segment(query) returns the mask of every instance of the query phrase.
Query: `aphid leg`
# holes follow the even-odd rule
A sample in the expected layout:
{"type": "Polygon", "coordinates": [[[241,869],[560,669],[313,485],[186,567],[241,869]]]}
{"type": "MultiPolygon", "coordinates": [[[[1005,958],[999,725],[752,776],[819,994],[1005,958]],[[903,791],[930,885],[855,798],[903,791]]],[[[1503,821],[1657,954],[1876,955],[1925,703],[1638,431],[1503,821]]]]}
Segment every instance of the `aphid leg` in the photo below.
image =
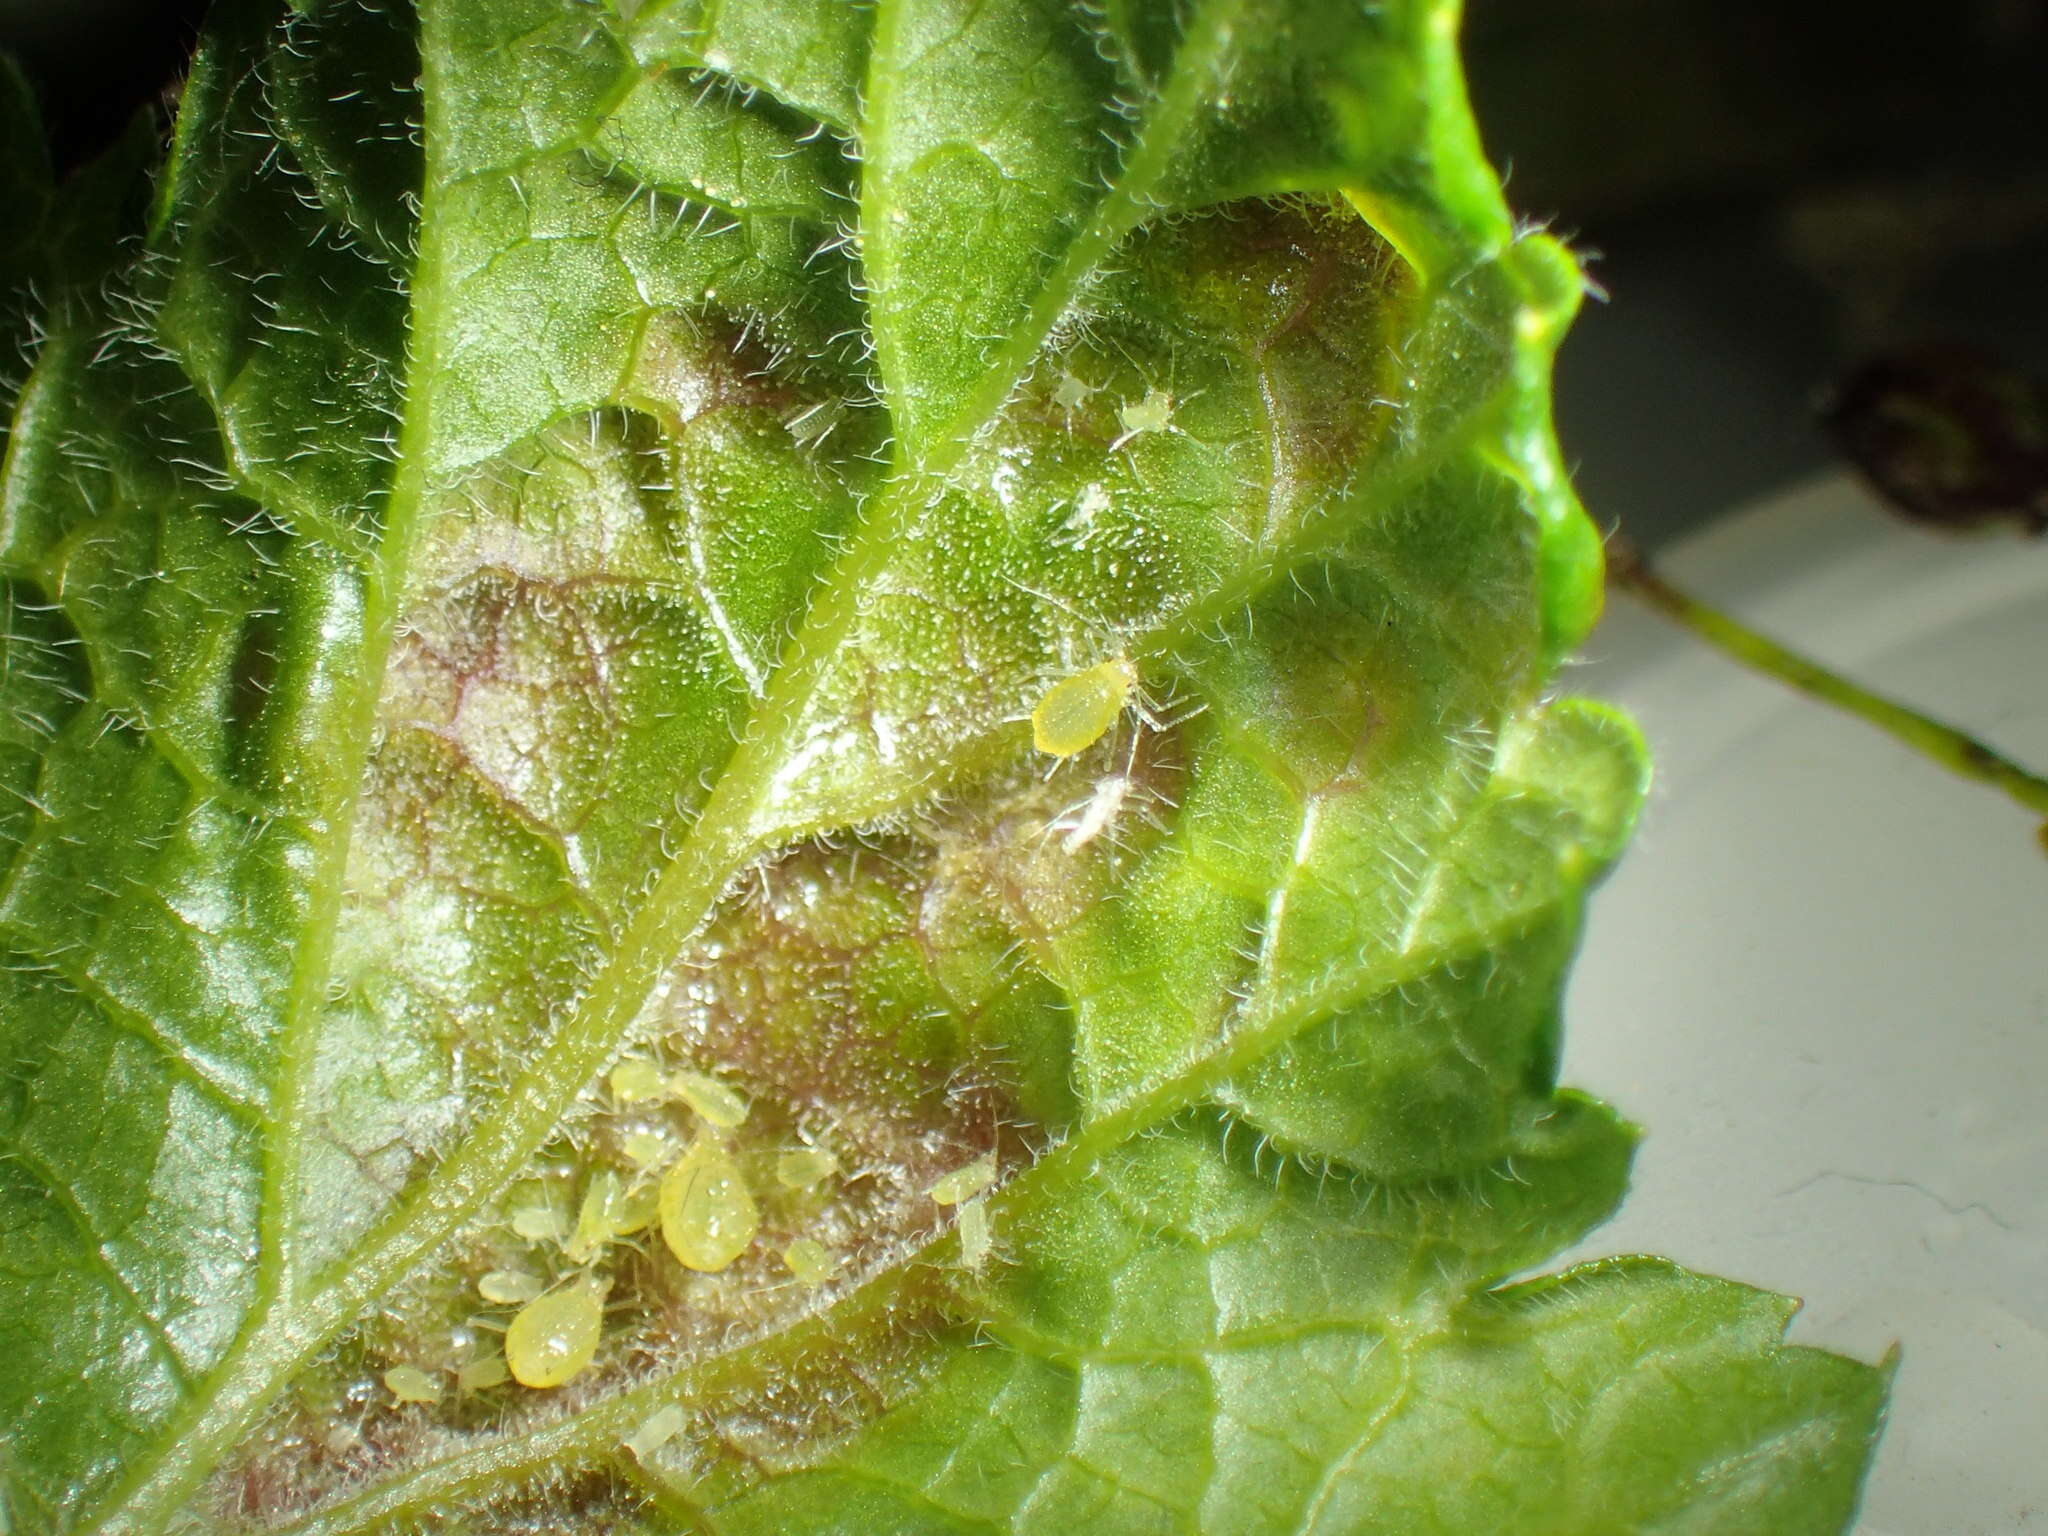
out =
{"type": "Polygon", "coordinates": [[[1185,700],[1170,695],[1155,704],[1149,701],[1133,698],[1133,708],[1148,729],[1157,734],[1175,729],[1204,713],[1209,707],[1207,701],[1199,699],[1185,700]]]}

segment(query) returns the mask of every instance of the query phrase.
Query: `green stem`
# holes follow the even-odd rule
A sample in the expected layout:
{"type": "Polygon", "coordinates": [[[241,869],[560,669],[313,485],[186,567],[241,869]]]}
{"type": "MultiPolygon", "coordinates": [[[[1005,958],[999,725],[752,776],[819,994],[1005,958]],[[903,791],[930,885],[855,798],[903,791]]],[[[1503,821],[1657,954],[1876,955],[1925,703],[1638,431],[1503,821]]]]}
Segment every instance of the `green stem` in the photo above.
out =
{"type": "MultiPolygon", "coordinates": [[[[2027,809],[2048,816],[2048,781],[1971,735],[1855,683],[1790,650],[1669,583],[1623,543],[1609,548],[1609,579],[1741,663],[1777,679],[1795,689],[1864,720],[1953,773],[1994,786],[2027,809]]],[[[2041,833],[2048,844],[2048,824],[2041,833]]]]}

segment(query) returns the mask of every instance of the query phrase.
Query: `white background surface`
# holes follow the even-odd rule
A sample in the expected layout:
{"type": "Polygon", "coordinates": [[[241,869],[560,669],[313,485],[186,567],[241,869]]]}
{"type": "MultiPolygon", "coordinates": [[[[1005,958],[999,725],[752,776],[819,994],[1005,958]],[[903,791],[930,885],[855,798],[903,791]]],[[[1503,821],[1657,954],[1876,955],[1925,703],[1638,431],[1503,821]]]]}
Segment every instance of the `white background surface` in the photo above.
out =
{"type": "MultiPolygon", "coordinates": [[[[1570,1258],[1644,1250],[1806,1299],[1791,1337],[1873,1359],[1901,1345],[1893,1411],[1864,1505],[1860,1536],[2006,1536],[2048,1532],[2048,866],[2031,815],[1995,790],[1952,777],[1866,726],[1744,670],[1621,597],[1566,682],[1631,708],[1656,752],[1658,777],[1636,844],[1597,896],[1568,1002],[1563,1080],[1601,1095],[1648,1128],[1629,1204],[1570,1258]]],[[[2048,770],[2048,547],[2004,537],[1955,543],[1893,524],[1849,480],[1828,478],[1726,519],[1663,554],[1659,568],[1706,599],[1862,682],[1972,730],[2031,765],[2048,770]]]]}

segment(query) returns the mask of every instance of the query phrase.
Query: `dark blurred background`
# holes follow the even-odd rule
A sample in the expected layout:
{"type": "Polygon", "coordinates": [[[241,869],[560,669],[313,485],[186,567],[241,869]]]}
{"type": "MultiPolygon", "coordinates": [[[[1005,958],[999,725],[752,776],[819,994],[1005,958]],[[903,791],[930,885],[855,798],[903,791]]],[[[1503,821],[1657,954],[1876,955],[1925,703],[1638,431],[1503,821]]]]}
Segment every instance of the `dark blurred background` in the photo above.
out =
{"type": "Polygon", "coordinates": [[[73,165],[109,144],[137,107],[159,97],[177,80],[206,0],[0,0],[0,45],[12,53],[38,89],[59,165],[73,165]]]}
{"type": "MultiPolygon", "coordinates": [[[[1829,463],[1833,452],[1814,420],[1820,392],[1858,361],[1886,348],[1937,340],[1972,343],[2025,368],[2048,371],[2048,0],[1862,0],[1468,0],[1467,47],[1478,114],[1517,211],[1572,237],[1610,299],[1589,305],[1561,359],[1558,406],[1561,431],[1589,508],[1652,548],[1719,511],[1829,463]]],[[[173,83],[203,0],[0,0],[0,44],[14,50],[42,91],[59,163],[76,163],[112,138],[129,113],[173,83]]]]}
{"type": "Polygon", "coordinates": [[[1469,0],[1466,40],[1476,109],[1516,209],[1573,237],[1611,298],[1589,305],[1562,353],[1558,383],[1559,428],[1586,503],[1603,523],[1619,519],[1647,547],[1835,458],[1814,417],[1822,391],[1877,352],[1958,342],[2032,372],[2048,366],[2048,3],[2038,0],[1862,1],[1798,0],[1469,0]]]}

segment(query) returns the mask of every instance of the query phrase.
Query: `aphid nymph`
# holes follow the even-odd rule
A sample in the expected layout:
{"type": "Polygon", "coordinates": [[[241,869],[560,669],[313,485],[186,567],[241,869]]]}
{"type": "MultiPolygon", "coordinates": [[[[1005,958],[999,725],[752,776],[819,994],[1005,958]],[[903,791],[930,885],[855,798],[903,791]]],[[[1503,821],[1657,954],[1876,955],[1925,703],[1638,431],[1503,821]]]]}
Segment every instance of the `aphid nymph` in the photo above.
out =
{"type": "Polygon", "coordinates": [[[1177,402],[1171,393],[1155,386],[1149,389],[1141,399],[1126,402],[1118,408],[1119,423],[1125,429],[1110,446],[1110,452],[1115,452],[1136,436],[1173,430],[1172,421],[1177,402]]]}
{"type": "Polygon", "coordinates": [[[798,1283],[810,1287],[822,1285],[829,1279],[838,1267],[838,1261],[822,1244],[810,1238],[797,1238],[783,1250],[783,1262],[798,1283]]]}
{"type": "Polygon", "coordinates": [[[432,1377],[418,1367],[408,1363],[400,1363],[386,1370],[381,1379],[397,1404],[430,1404],[438,1401],[441,1394],[440,1387],[432,1377]]]}
{"type": "Polygon", "coordinates": [[[995,1181],[997,1170],[996,1154],[991,1151],[972,1161],[940,1176],[928,1189],[928,1197],[941,1206],[955,1206],[972,1199],[991,1187],[995,1181]]]}
{"type": "Polygon", "coordinates": [[[978,1271],[987,1259],[992,1243],[991,1229],[986,1200],[980,1196],[961,1202],[958,1208],[956,1225],[959,1248],[959,1261],[962,1268],[978,1271]]]}
{"type": "Polygon", "coordinates": [[[683,1432],[687,1422],[684,1413],[678,1405],[670,1403],[659,1409],[639,1426],[632,1436],[624,1441],[625,1448],[638,1460],[644,1463],[683,1432]]]}
{"type": "Polygon", "coordinates": [[[1138,683],[1136,667],[1128,660],[1120,657],[1102,661],[1051,685],[1031,713],[1034,746],[1041,752],[1063,758],[1075,755],[1101,739],[1131,702],[1138,683]]]}

